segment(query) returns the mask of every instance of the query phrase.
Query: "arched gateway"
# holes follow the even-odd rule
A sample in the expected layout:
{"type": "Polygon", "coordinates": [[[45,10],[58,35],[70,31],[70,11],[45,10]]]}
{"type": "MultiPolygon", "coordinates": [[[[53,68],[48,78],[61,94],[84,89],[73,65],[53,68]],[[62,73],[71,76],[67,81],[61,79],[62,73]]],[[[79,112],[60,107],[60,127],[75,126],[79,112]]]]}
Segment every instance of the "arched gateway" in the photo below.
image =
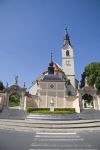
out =
{"type": "Polygon", "coordinates": [[[14,84],[14,85],[7,87],[6,86],[5,95],[5,107],[9,107],[8,103],[9,105],[9,99],[11,95],[16,93],[19,97],[20,99],[19,105],[20,109],[24,109],[24,103],[25,97],[26,89],[24,86],[23,88],[18,85],[19,84],[14,84]]]}
{"type": "Polygon", "coordinates": [[[87,86],[83,87],[83,88],[79,90],[81,103],[81,108],[85,108],[85,103],[86,99],[83,97],[87,96],[91,97],[93,102],[93,103],[92,107],[97,110],[100,110],[100,101],[97,94],[97,90],[88,86],[87,86]]]}

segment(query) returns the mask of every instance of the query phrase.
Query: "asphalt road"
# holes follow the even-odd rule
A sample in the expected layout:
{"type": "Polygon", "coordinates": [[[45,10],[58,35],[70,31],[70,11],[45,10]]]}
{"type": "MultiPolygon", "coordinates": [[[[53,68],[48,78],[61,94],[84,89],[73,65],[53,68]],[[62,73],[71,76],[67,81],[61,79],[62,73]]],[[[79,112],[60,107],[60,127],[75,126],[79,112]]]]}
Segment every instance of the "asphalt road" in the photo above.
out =
{"type": "Polygon", "coordinates": [[[71,132],[67,132],[61,133],[56,131],[54,133],[52,129],[51,132],[29,132],[9,130],[0,130],[0,150],[37,150],[74,150],[100,150],[100,131],[83,131],[71,132]]]}
{"type": "Polygon", "coordinates": [[[0,150],[28,150],[31,142],[32,142],[33,139],[35,135],[34,133],[21,132],[17,131],[5,130],[0,130],[0,150]]]}

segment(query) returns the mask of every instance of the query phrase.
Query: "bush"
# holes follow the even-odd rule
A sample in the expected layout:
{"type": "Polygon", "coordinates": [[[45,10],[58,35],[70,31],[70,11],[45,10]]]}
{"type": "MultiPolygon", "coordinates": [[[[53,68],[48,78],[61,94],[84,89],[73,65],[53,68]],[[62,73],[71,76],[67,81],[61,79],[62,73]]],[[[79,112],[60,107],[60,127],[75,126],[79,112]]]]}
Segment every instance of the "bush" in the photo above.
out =
{"type": "MultiPolygon", "coordinates": [[[[50,108],[35,108],[31,107],[33,108],[29,107],[31,108],[27,108],[27,112],[31,113],[32,112],[50,112],[50,108]]],[[[54,112],[67,112],[74,113],[75,111],[75,109],[73,108],[54,108],[54,112]]]]}
{"type": "Polygon", "coordinates": [[[75,112],[75,108],[55,108],[54,111],[60,111],[73,112],[74,113],[75,112]]]}
{"type": "Polygon", "coordinates": [[[33,111],[50,111],[50,108],[35,108],[31,107],[33,108],[29,107],[31,108],[27,108],[27,112],[29,112],[29,113],[33,111]]]}

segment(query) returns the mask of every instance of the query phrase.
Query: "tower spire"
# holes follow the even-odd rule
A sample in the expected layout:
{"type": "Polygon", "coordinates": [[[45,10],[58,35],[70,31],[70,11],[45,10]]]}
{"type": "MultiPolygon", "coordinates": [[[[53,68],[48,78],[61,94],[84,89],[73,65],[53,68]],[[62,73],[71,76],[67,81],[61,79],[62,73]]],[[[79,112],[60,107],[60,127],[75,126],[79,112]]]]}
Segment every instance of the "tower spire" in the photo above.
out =
{"type": "Polygon", "coordinates": [[[68,34],[67,29],[67,27],[65,27],[65,35],[67,35],[68,34]]]}
{"type": "Polygon", "coordinates": [[[51,62],[53,62],[53,52],[51,50],[51,62]]]}
{"type": "Polygon", "coordinates": [[[52,59],[53,55],[52,51],[51,50],[51,62],[49,64],[48,70],[48,74],[54,74],[54,67],[53,66],[54,64],[52,59]]]}
{"type": "Polygon", "coordinates": [[[64,39],[64,43],[63,46],[67,45],[68,43],[71,47],[71,45],[68,32],[67,27],[65,29],[64,39]]]}

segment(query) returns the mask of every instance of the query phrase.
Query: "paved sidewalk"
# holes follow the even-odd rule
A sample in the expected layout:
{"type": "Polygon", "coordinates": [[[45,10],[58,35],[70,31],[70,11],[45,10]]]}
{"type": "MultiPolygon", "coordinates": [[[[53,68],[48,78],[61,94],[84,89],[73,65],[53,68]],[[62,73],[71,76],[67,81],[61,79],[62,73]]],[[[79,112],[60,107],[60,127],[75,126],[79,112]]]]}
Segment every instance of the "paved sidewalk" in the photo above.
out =
{"type": "Polygon", "coordinates": [[[89,109],[87,108],[85,109],[83,109],[80,114],[78,114],[79,117],[84,120],[94,120],[92,119],[96,120],[94,119],[100,119],[100,110],[89,109]]]}
{"type": "Polygon", "coordinates": [[[26,118],[27,117],[27,113],[23,110],[16,108],[12,108],[8,109],[10,108],[5,108],[5,110],[4,108],[2,112],[0,112],[0,119],[9,119],[18,120],[22,120],[26,118]]]}

